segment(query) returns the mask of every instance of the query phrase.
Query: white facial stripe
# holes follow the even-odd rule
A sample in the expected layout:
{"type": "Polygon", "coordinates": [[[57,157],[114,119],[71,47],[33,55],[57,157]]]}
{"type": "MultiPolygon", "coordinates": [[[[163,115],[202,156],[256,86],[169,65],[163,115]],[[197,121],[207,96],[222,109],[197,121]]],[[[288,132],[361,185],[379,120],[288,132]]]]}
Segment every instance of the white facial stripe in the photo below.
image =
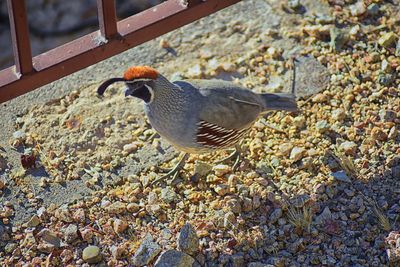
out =
{"type": "Polygon", "coordinates": [[[149,100],[148,104],[153,102],[154,96],[154,92],[152,88],[153,87],[148,86],[150,85],[144,84],[144,85],[149,91],[151,96],[150,98],[150,102],[149,100]]]}

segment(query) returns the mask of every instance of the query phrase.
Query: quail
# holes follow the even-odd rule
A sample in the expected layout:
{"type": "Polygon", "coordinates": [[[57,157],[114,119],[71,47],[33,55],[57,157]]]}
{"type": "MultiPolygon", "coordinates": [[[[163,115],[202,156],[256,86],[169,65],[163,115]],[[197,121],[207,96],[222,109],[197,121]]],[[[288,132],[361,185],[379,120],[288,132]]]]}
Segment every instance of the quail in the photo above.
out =
{"type": "MultiPolygon", "coordinates": [[[[143,100],[145,112],[152,126],[159,134],[175,147],[182,152],[181,160],[170,172],[156,180],[156,183],[172,175],[176,175],[183,166],[190,153],[204,153],[222,149],[234,148],[250,129],[252,125],[261,114],[274,110],[297,111],[297,106],[294,94],[270,93],[263,93],[259,94],[231,82],[220,80],[213,80],[195,79],[170,82],[169,80],[154,69],[148,66],[134,66],[127,69],[122,77],[112,78],[105,81],[99,86],[97,91],[99,95],[103,95],[107,87],[116,82],[122,82],[126,84],[125,96],[132,96],[143,100]]],[[[233,153],[237,155],[237,150],[233,153]]]]}

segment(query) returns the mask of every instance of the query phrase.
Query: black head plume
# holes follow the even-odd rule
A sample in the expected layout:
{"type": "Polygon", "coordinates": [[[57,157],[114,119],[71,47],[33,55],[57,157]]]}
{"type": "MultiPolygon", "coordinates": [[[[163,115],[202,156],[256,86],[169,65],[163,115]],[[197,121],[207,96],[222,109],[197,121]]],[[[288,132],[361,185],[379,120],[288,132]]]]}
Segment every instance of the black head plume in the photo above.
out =
{"type": "Polygon", "coordinates": [[[123,78],[112,78],[105,81],[98,87],[97,92],[100,96],[102,96],[107,88],[107,87],[116,82],[123,82],[127,81],[123,78]]]}

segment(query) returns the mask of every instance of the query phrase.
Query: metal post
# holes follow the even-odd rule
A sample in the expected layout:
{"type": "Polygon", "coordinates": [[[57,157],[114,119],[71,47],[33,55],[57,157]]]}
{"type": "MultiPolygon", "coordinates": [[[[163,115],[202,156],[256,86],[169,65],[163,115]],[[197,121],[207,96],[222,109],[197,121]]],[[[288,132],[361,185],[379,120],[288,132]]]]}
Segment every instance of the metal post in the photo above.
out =
{"type": "Polygon", "coordinates": [[[115,0],[97,0],[98,11],[98,15],[100,31],[102,36],[107,39],[111,39],[113,37],[118,33],[117,26],[116,11],[115,0]]]}

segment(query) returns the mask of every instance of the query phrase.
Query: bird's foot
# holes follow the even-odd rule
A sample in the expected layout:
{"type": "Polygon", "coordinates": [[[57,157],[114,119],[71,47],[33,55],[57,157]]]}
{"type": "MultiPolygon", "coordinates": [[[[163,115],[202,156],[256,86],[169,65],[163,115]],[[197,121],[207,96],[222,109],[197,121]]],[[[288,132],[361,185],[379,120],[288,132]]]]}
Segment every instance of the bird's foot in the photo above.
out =
{"type": "Polygon", "coordinates": [[[169,169],[167,173],[158,178],[151,182],[151,185],[154,185],[163,181],[167,179],[168,178],[172,178],[170,179],[169,180],[169,184],[170,183],[174,182],[177,178],[179,174],[180,170],[182,170],[187,159],[189,155],[190,154],[185,153],[181,158],[177,164],[171,169],[169,169]]]}
{"type": "Polygon", "coordinates": [[[234,163],[232,168],[234,172],[235,171],[238,169],[241,159],[241,155],[239,147],[236,147],[232,153],[228,156],[214,163],[219,164],[227,161],[234,160],[234,163]]]}

